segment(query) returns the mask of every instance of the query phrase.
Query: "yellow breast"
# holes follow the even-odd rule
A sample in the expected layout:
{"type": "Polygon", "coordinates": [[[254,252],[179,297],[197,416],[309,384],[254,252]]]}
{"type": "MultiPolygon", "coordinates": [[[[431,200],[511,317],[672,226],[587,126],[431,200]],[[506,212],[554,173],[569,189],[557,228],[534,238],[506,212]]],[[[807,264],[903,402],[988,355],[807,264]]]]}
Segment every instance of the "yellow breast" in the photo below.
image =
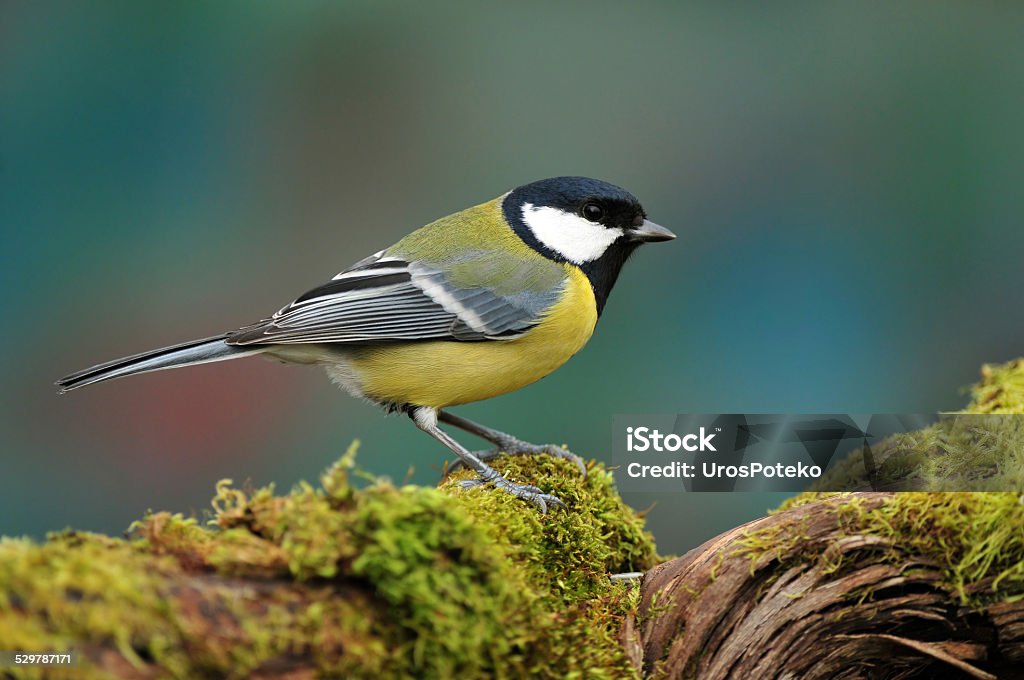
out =
{"type": "Polygon", "coordinates": [[[399,343],[357,350],[350,357],[350,367],[358,378],[363,394],[369,398],[390,403],[419,405],[439,408],[483,400],[524,387],[551,373],[582,348],[592,335],[597,319],[595,298],[589,280],[576,268],[566,265],[568,280],[562,298],[551,307],[541,323],[518,339],[505,341],[458,342],[450,341],[399,343]]]}

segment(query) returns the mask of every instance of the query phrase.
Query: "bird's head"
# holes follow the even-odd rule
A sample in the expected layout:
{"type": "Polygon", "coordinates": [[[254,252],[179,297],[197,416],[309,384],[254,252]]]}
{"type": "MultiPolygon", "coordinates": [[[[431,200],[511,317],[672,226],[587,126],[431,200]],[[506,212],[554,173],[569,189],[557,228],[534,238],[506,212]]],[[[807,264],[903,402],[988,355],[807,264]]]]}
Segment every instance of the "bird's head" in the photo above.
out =
{"type": "Polygon", "coordinates": [[[624,257],[641,243],[671,240],[676,236],[668,230],[648,220],[644,209],[633,195],[621,188],[603,181],[582,177],[556,177],[535,182],[516,188],[504,197],[502,206],[506,219],[525,242],[542,254],[552,259],[570,262],[582,267],[589,263],[596,262],[611,251],[622,251],[624,257]]]}

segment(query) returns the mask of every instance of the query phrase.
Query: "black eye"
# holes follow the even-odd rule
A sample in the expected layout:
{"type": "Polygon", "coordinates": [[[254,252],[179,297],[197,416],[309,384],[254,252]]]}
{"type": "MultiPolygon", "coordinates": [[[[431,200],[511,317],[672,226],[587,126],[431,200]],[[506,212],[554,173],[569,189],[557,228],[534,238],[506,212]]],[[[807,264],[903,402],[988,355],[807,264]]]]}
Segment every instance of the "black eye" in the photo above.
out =
{"type": "Polygon", "coordinates": [[[586,203],[581,208],[580,213],[584,218],[591,222],[600,222],[604,216],[604,209],[599,205],[595,203],[586,203]]]}

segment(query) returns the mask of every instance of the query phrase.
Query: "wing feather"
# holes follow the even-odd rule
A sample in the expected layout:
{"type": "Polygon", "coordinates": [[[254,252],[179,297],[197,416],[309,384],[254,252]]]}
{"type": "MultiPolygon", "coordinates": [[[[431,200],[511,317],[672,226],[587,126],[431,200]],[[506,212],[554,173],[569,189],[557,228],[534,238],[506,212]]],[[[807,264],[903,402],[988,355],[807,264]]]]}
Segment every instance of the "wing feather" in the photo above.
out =
{"type": "Polygon", "coordinates": [[[323,285],[302,295],[268,319],[228,334],[226,342],[232,345],[330,343],[361,343],[387,341],[435,340],[477,341],[518,337],[538,323],[543,312],[558,299],[565,283],[544,291],[521,291],[513,295],[500,295],[487,286],[461,287],[453,285],[443,273],[422,263],[411,263],[397,257],[385,256],[382,252],[358,262],[323,285]]]}

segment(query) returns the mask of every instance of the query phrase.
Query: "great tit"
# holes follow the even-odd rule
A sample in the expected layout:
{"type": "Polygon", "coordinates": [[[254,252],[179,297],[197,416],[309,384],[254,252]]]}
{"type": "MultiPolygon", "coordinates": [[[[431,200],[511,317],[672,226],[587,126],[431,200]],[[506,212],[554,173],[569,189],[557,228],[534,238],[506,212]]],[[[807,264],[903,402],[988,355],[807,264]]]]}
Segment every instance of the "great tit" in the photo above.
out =
{"type": "Polygon", "coordinates": [[[322,365],[332,380],[354,395],[410,416],[416,426],[445,445],[479,476],[465,486],[489,485],[536,504],[545,513],[548,506],[565,507],[560,499],[533,486],[510,482],[486,463],[499,454],[548,454],[573,461],[586,474],[581,458],[554,445],[536,446],[447,412],[446,408],[494,397],[531,384],[558,368],[587,343],[623,264],[639,244],[675,239],[672,232],[648,220],[635,196],[610,183],[583,177],[555,177],[521,186],[493,200],[444,217],[413,232],[390,247],[353,264],[326,283],[305,293],[270,317],[239,329],[104,363],[59,379],[61,393],[91,384],[128,375],[262,354],[285,362],[322,365]],[[471,453],[437,425],[439,421],[483,438],[497,447],[491,451],[471,453]]]}

